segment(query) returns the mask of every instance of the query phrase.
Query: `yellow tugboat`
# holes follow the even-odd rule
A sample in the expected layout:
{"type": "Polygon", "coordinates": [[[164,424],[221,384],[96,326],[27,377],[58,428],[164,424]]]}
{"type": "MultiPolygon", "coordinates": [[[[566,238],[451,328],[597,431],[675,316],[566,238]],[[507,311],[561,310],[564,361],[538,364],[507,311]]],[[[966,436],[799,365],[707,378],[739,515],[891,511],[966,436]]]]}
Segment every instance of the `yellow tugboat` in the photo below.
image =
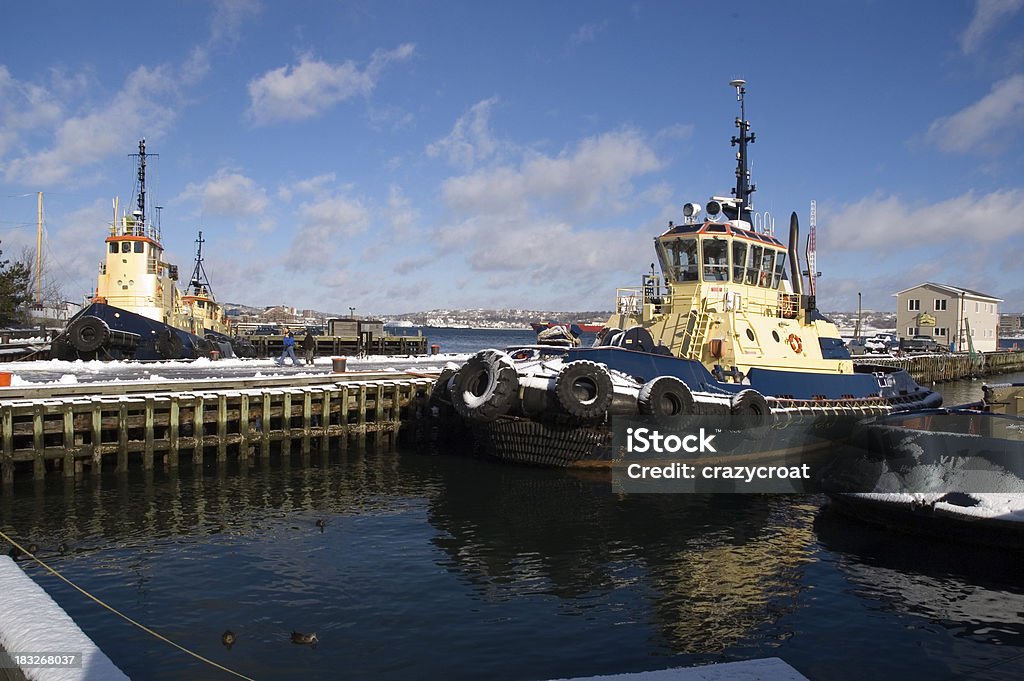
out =
{"type": "Polygon", "coordinates": [[[684,204],[681,224],[671,223],[654,241],[661,272],[643,275],[640,287],[618,289],[614,309],[594,348],[581,348],[541,345],[480,352],[454,373],[443,374],[435,386],[433,399],[439,415],[451,411],[474,429],[483,450],[507,460],[552,465],[567,465],[606,455],[610,418],[622,415],[678,416],[692,414],[741,416],[763,425],[796,415],[867,415],[941,405],[940,395],[917,384],[904,370],[854,364],[835,325],[817,310],[813,261],[805,289],[797,249],[799,229],[796,213],[791,216],[788,248],[775,236],[770,217],[753,213],[747,149],[755,138],[745,117],[745,81],[733,80],[741,110],[732,144],[738,146],[736,184],[730,197],[713,196],[704,209],[694,203],[684,204]]]}
{"type": "Polygon", "coordinates": [[[96,289],[88,306],[70,320],[64,332],[52,341],[51,355],[58,359],[186,359],[208,356],[213,352],[232,357],[231,329],[226,316],[214,298],[202,262],[202,232],[199,236],[196,264],[190,283],[190,291],[183,294],[177,287],[178,267],[165,261],[159,225],[149,221],[147,212],[145,140],[140,140],[137,157],[136,208],[132,213],[118,216],[115,200],[115,216],[105,240],[106,256],[100,266],[96,289]]]}

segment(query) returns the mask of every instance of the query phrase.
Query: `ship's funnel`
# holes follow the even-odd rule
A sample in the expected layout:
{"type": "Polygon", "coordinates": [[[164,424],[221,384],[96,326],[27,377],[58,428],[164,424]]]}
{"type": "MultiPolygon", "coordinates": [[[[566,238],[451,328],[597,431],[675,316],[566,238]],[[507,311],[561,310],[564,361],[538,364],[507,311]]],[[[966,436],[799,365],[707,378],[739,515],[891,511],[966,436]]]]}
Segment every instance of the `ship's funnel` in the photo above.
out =
{"type": "Polygon", "coordinates": [[[800,261],[798,252],[799,234],[799,228],[797,215],[794,211],[791,215],[790,223],[789,246],[788,245],[792,285],[794,293],[800,295],[803,293],[803,286],[800,261]]]}

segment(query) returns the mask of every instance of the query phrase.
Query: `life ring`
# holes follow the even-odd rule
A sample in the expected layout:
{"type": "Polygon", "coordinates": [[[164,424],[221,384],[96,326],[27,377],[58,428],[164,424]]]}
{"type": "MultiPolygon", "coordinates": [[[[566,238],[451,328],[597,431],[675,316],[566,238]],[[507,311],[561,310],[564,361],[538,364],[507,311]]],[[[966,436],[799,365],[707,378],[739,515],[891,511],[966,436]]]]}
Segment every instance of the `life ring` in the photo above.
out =
{"type": "Polygon", "coordinates": [[[493,421],[510,410],[519,391],[519,382],[517,372],[510,358],[506,353],[496,350],[484,350],[471,357],[459,370],[450,383],[452,405],[461,418],[482,422],[493,421]]]}
{"type": "Polygon", "coordinates": [[[610,405],[613,397],[613,387],[611,377],[606,368],[594,362],[586,360],[576,360],[565,365],[556,378],[554,392],[559,406],[571,415],[584,419],[596,418],[603,415],[610,405]]]}
{"type": "Polygon", "coordinates": [[[795,353],[800,354],[802,351],[802,341],[800,337],[793,333],[788,336],[788,341],[790,346],[795,353]]]}
{"type": "Polygon", "coordinates": [[[641,387],[638,397],[638,406],[640,413],[657,417],[673,417],[693,414],[695,410],[695,403],[691,391],[684,382],[672,376],[659,376],[647,382],[641,387]]]}

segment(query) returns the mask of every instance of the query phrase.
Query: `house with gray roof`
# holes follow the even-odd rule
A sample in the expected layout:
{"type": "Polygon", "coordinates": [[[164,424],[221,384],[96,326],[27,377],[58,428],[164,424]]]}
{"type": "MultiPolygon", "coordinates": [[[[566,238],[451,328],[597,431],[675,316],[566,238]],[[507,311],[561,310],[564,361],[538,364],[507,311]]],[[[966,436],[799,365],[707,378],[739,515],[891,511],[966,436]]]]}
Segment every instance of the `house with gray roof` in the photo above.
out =
{"type": "Polygon", "coordinates": [[[999,317],[998,306],[1002,299],[967,288],[931,282],[927,282],[894,294],[897,298],[897,334],[901,339],[921,335],[928,335],[941,344],[958,351],[967,351],[972,344],[975,351],[983,352],[996,350],[998,342],[999,317]]]}

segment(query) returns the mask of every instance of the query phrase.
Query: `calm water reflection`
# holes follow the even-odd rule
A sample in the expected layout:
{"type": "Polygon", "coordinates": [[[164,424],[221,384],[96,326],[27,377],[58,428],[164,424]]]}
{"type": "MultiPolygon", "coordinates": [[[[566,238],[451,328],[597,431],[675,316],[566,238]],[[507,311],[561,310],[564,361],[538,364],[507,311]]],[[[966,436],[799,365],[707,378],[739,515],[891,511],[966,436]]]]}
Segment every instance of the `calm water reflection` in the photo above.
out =
{"type": "MultiPolygon", "coordinates": [[[[259,679],[538,679],[620,672],[778,655],[813,679],[905,678],[1017,679],[1024,648],[1024,585],[1017,555],[922,542],[869,528],[828,513],[821,497],[732,495],[613,495],[608,478],[507,466],[453,456],[350,452],[281,467],[183,469],[178,475],[132,473],[20,484],[0,497],[0,521],[5,531],[37,544],[67,576],[162,633],[236,670],[259,679]],[[314,649],[289,643],[291,630],[316,631],[322,643],[314,649]],[[230,651],[220,644],[220,633],[230,627],[239,639],[230,651]],[[65,557],[55,553],[61,541],[71,548],[65,557]]],[[[28,570],[132,679],[227,678],[123,623],[32,566],[28,570]]]]}

